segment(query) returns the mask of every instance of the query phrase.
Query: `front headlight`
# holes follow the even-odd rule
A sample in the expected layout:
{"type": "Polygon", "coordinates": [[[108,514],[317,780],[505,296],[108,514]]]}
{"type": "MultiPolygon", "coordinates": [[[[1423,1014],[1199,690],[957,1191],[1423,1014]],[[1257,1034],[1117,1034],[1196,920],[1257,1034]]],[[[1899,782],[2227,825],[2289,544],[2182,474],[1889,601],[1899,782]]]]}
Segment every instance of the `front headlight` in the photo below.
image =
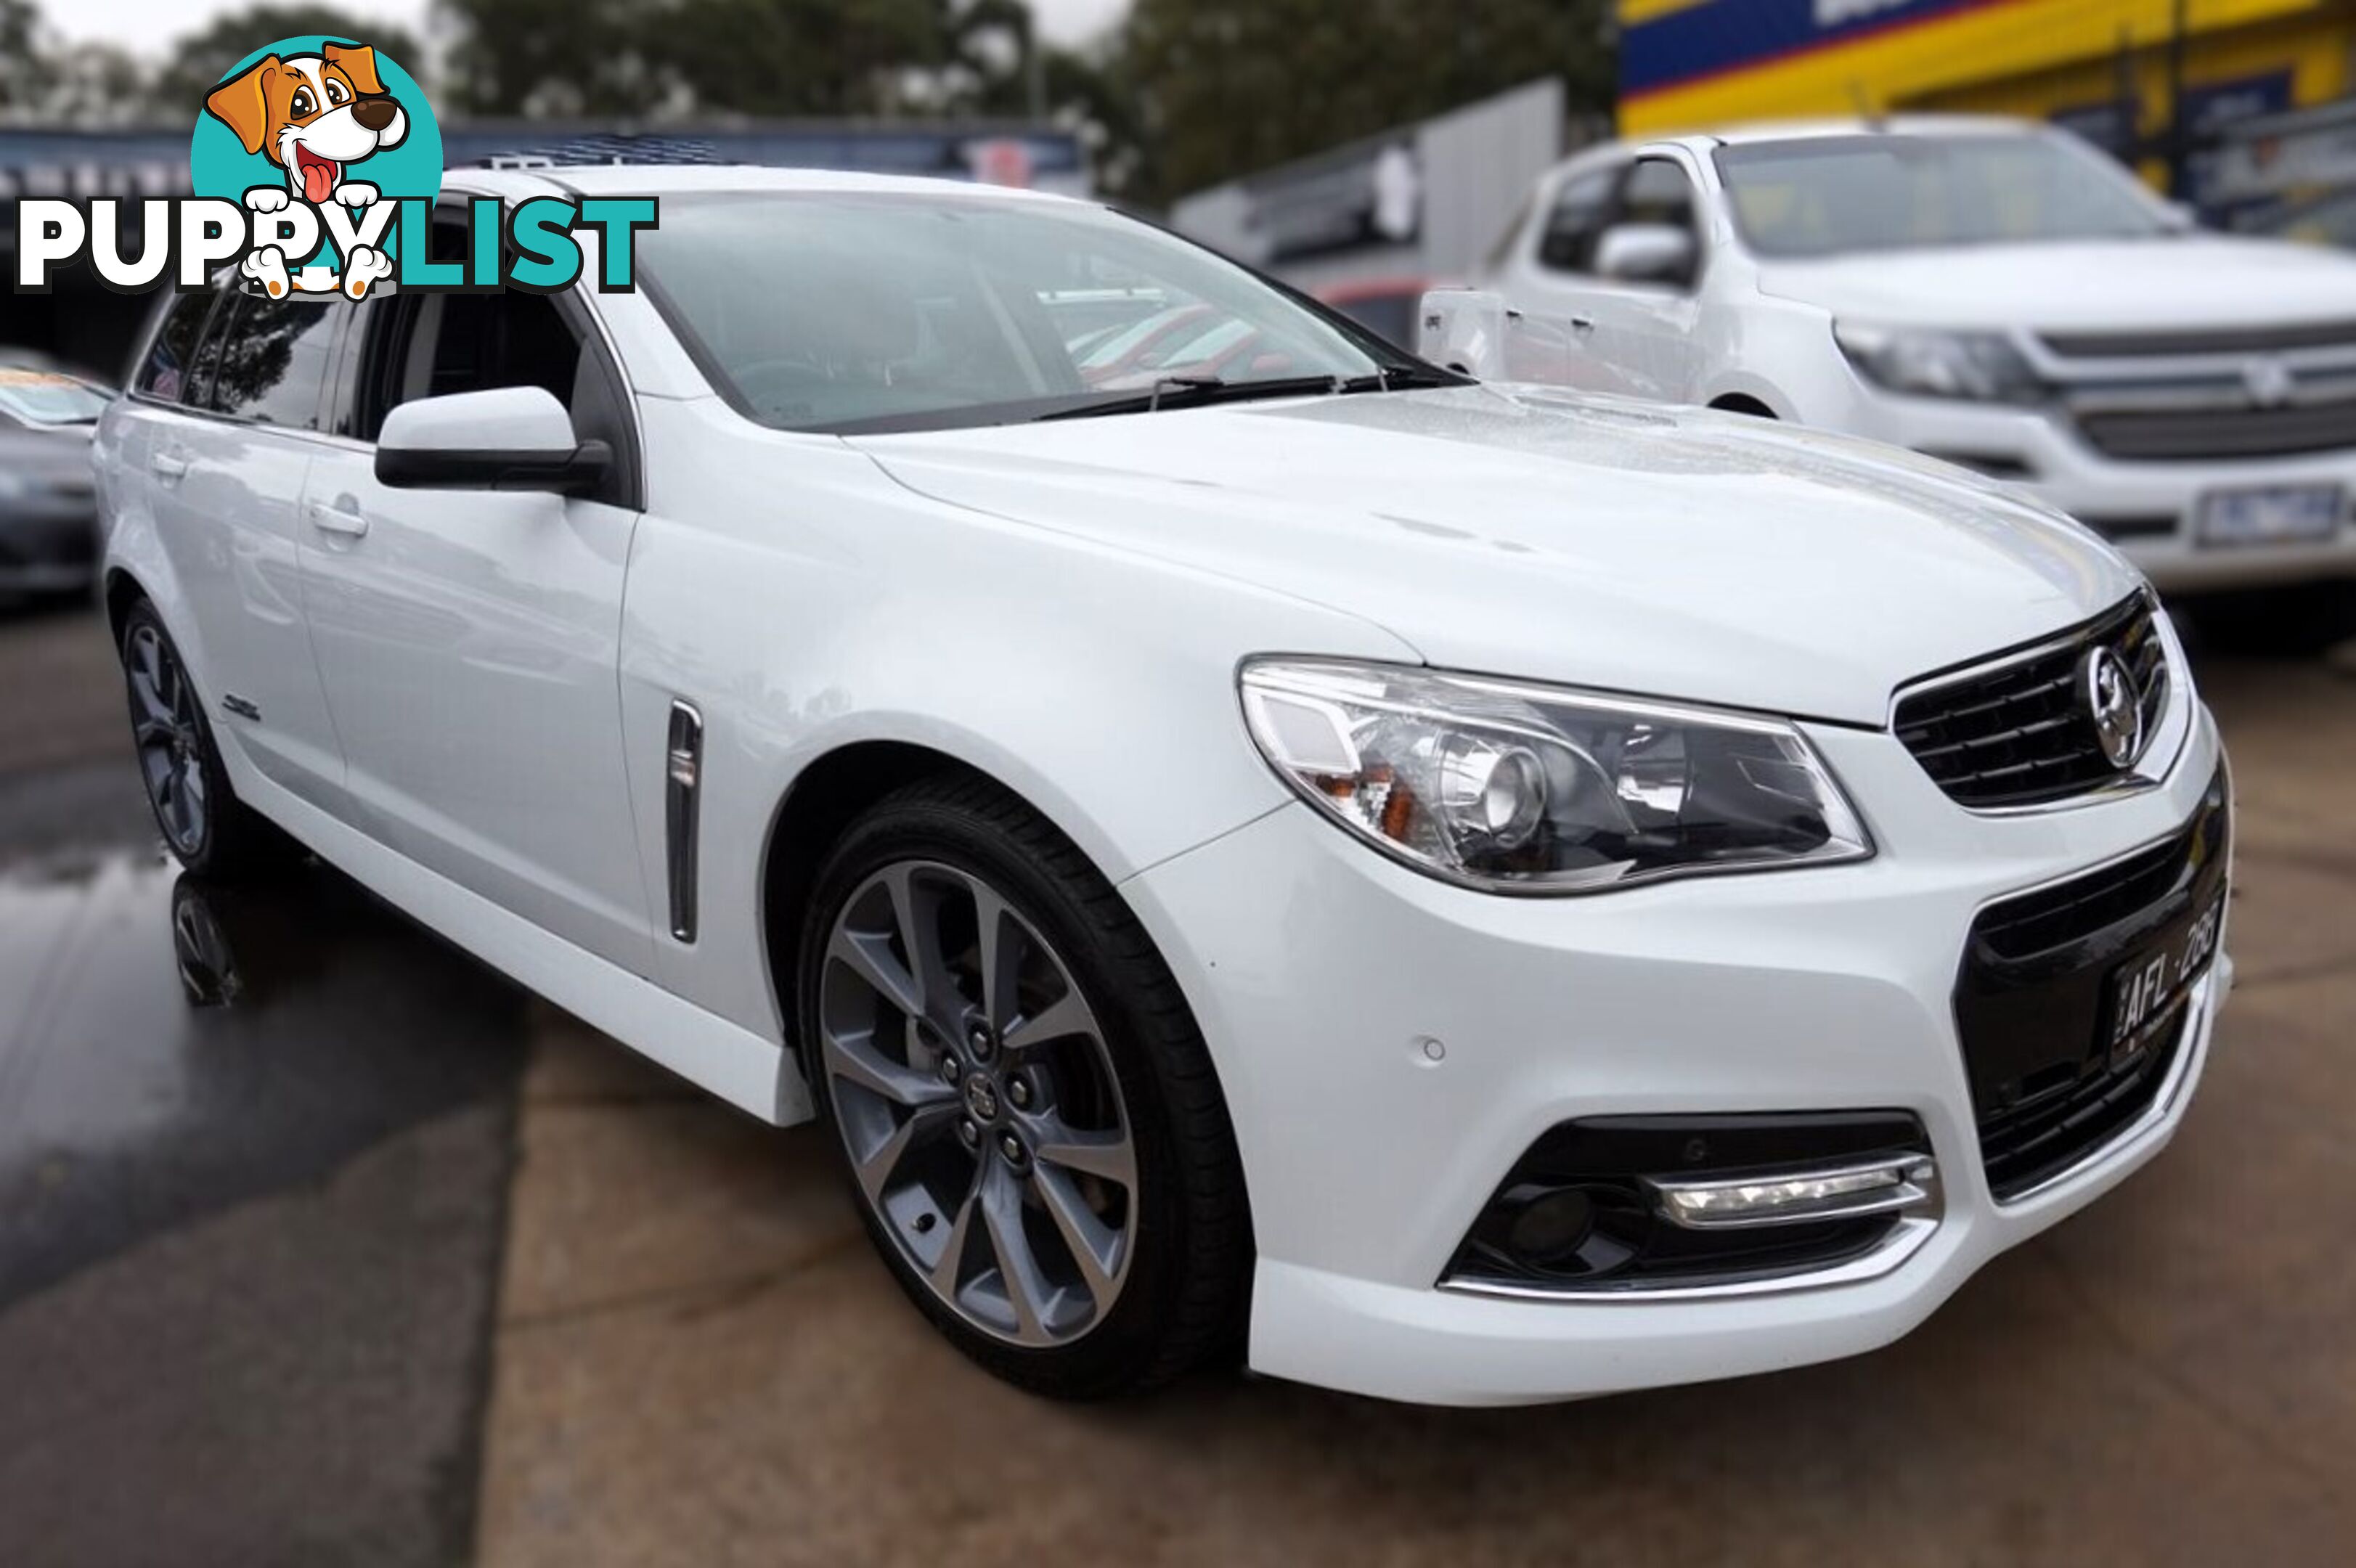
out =
{"type": "Polygon", "coordinates": [[[1442,879],[1494,891],[1540,894],[1583,893],[1694,873],[1858,860],[1873,853],[1868,833],[1815,751],[1794,725],[1779,720],[1387,666],[1270,657],[1247,662],[1240,676],[1243,708],[1254,740],[1277,772],[1316,807],[1395,858],[1442,879]]]}
{"type": "Polygon", "coordinates": [[[2048,390],[2025,357],[2003,334],[1875,326],[1845,321],[1835,326],[1835,337],[1845,355],[1866,378],[1889,389],[1917,395],[1972,400],[2028,404],[2043,400],[2048,390]]]}

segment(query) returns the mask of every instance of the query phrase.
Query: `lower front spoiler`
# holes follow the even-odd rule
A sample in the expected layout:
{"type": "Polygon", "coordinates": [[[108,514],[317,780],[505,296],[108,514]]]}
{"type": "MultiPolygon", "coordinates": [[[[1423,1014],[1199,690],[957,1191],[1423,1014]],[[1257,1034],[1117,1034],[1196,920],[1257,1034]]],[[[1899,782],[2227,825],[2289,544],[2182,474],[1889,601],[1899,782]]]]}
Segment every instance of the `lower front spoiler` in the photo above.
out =
{"type": "Polygon", "coordinates": [[[1361,1394],[1419,1403],[1473,1406],[1537,1403],[1779,1371],[1872,1351],[1914,1329],[1987,1261],[2094,1201],[2160,1152],[2182,1120],[2206,1064],[2220,1005],[2231,984],[2231,962],[2223,958],[2199,987],[2179,1064],[2151,1113],[2121,1138],[2030,1198],[2002,1207],[1986,1201],[1953,1205],[1936,1226],[1887,1253],[1880,1271],[1847,1266],[1761,1286],[1714,1293],[1642,1293],[1538,1299],[1387,1285],[1263,1258],[1256,1275],[1248,1360],[1254,1371],[1361,1394]]]}

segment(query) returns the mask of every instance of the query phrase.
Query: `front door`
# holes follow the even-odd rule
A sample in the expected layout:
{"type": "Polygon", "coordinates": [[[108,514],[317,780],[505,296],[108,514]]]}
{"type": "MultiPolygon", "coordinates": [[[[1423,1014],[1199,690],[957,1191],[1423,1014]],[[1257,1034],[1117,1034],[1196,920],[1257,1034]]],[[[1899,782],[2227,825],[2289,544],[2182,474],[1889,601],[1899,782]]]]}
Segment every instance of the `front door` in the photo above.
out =
{"type": "Polygon", "coordinates": [[[1696,290],[1706,261],[1693,177],[1678,160],[1652,155],[1637,161],[1622,185],[1613,206],[1611,226],[1625,224],[1683,230],[1694,246],[1695,267],[1687,276],[1662,280],[1600,279],[1592,300],[1596,355],[1615,365],[1627,390],[1645,399],[1681,403],[1695,401],[1701,377],[1703,347],[1697,334],[1700,307],[1696,290]]]}
{"type": "Polygon", "coordinates": [[[302,559],[312,633],[359,825],[414,860],[552,932],[642,974],[651,961],[649,923],[625,779],[617,688],[617,645],[629,540],[638,515],[626,463],[605,496],[573,499],[547,493],[391,488],[375,480],[372,443],[386,410],[414,398],[528,384],[552,391],[584,427],[616,438],[622,405],[609,363],[552,297],[514,292],[390,295],[367,303],[341,375],[335,419],[345,440],[316,461],[305,494],[302,559]]]}

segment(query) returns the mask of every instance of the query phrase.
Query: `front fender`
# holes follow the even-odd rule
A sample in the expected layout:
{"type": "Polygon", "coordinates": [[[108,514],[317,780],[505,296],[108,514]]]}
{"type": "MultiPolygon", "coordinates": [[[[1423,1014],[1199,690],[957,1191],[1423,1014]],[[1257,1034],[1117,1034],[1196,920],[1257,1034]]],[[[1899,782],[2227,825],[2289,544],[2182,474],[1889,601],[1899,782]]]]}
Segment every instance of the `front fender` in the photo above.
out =
{"type": "Polygon", "coordinates": [[[810,764],[851,743],[891,740],[947,754],[1006,785],[1046,816],[1114,882],[1236,827],[1290,798],[1245,732],[1234,680],[1238,660],[1256,652],[1300,652],[1413,661],[1414,650],[1368,623],[1292,597],[915,495],[842,442],[760,430],[718,406],[648,400],[648,431],[656,503],[634,538],[623,637],[621,698],[632,801],[652,907],[664,886],[663,759],[670,704],[691,701],[705,720],[699,936],[694,945],[658,943],[666,984],[743,1026],[782,1036],[761,930],[763,850],[780,804],[810,764]],[[669,452],[698,453],[692,464],[665,462],[669,452]]]}

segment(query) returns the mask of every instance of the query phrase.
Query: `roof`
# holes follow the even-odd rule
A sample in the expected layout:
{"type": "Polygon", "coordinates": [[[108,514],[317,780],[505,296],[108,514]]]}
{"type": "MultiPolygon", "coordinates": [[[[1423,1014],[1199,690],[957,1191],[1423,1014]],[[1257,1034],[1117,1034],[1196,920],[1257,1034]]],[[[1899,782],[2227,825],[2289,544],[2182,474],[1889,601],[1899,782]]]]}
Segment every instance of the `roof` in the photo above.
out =
{"type": "Polygon", "coordinates": [[[515,199],[561,191],[597,197],[712,193],[800,192],[805,193],[865,192],[1012,200],[1061,201],[1069,197],[964,180],[744,165],[666,164],[584,165],[517,168],[453,168],[445,176],[445,187],[515,199]]]}
{"type": "Polygon", "coordinates": [[[1642,147],[1677,144],[1701,152],[1719,145],[1736,145],[1859,135],[2001,135],[2047,133],[2052,128],[2039,123],[2004,116],[1964,114],[1898,114],[1870,120],[1859,117],[1804,119],[1753,122],[1677,134],[1622,139],[1587,145],[1554,166],[1554,172],[1632,153],[1642,147]]]}
{"type": "Polygon", "coordinates": [[[2047,129],[2037,123],[2011,117],[1966,114],[1898,114],[1871,119],[1849,118],[1751,122],[1719,128],[1697,135],[1674,139],[1735,144],[1866,134],[1911,135],[1998,135],[2029,133],[2047,129]]]}

